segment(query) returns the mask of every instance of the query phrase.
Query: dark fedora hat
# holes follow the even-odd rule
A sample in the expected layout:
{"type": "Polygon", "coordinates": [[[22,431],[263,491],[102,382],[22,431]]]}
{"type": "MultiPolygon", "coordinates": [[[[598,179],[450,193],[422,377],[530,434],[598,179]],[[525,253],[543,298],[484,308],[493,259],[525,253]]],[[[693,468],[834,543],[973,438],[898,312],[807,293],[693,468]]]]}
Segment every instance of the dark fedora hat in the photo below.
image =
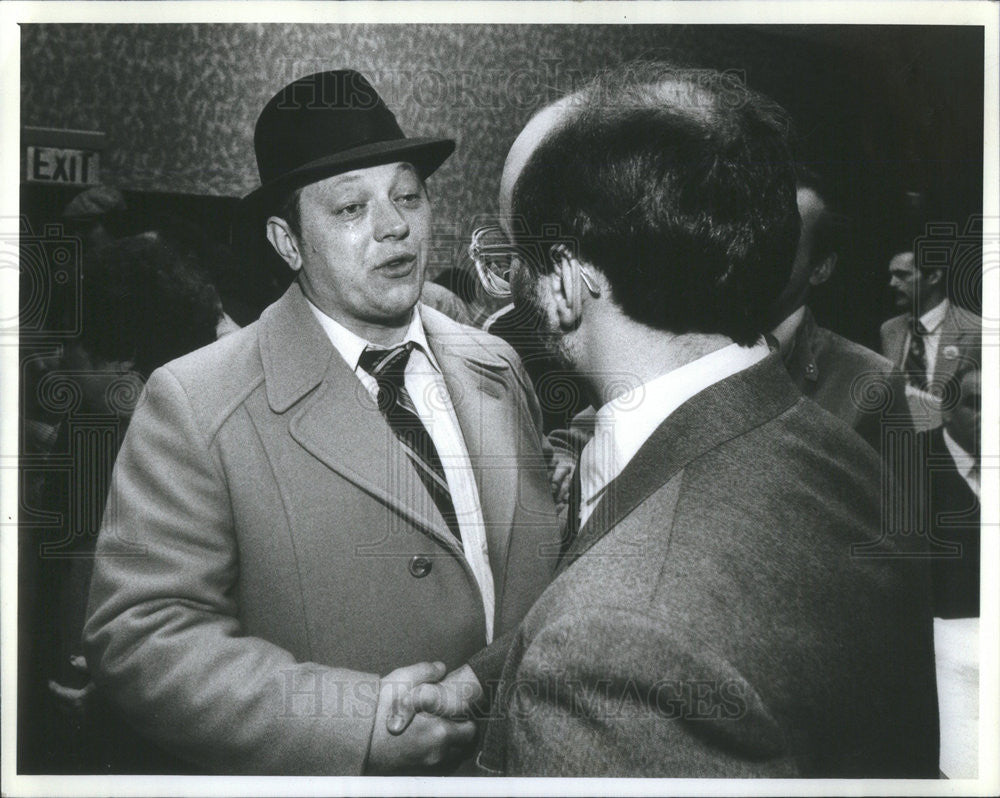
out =
{"type": "Polygon", "coordinates": [[[353,70],[337,70],[313,74],[299,79],[286,86],[269,101],[259,116],[254,132],[254,143],[261,186],[243,199],[244,210],[251,215],[275,210],[274,203],[294,189],[346,171],[400,161],[412,163],[422,178],[432,174],[455,149],[454,139],[406,138],[393,115],[364,76],[353,70]]]}

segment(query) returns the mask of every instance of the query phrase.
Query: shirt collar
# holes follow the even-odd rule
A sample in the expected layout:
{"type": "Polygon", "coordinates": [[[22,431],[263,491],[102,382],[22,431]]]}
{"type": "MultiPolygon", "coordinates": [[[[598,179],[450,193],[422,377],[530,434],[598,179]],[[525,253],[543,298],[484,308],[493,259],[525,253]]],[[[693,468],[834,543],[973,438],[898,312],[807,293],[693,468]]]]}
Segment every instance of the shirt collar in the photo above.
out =
{"type": "Polygon", "coordinates": [[[581,453],[581,487],[583,499],[590,501],[620,473],[654,431],[683,403],[710,386],[757,363],[769,354],[769,347],[762,338],[750,348],[731,344],[640,385],[604,405],[597,411],[594,422],[594,436],[581,453]]]}
{"type": "Polygon", "coordinates": [[[933,308],[927,311],[920,317],[919,321],[928,332],[934,332],[942,323],[947,313],[949,306],[949,300],[946,298],[933,308]]]}
{"type": "MultiPolygon", "coordinates": [[[[324,313],[307,298],[308,305],[334,347],[352,370],[357,370],[360,357],[364,350],[370,346],[374,348],[386,348],[372,343],[354,333],[324,313]]],[[[433,368],[440,373],[440,368],[427,341],[418,306],[414,306],[411,320],[401,343],[411,342],[422,351],[433,368]]]]}

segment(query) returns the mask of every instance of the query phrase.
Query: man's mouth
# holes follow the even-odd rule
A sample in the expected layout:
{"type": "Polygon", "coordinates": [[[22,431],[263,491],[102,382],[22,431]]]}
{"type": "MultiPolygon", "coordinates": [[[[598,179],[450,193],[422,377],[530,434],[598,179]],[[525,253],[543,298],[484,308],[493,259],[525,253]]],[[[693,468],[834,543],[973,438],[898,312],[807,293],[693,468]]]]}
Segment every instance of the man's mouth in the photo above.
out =
{"type": "Polygon", "coordinates": [[[416,255],[409,253],[404,253],[389,258],[376,265],[377,270],[386,272],[391,276],[406,276],[412,271],[416,264],[416,255]]]}

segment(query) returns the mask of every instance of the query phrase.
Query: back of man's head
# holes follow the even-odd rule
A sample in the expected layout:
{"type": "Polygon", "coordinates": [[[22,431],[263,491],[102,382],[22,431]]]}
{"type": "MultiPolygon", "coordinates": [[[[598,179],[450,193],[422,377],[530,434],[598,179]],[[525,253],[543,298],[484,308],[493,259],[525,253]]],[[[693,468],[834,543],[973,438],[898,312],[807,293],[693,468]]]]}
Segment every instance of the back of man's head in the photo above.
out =
{"type": "Polygon", "coordinates": [[[797,206],[801,221],[800,234],[789,280],[776,303],[771,317],[773,325],[777,326],[808,301],[813,288],[828,281],[836,268],[840,251],[846,239],[847,218],[837,211],[832,199],[832,192],[826,180],[817,173],[805,167],[799,167],[797,181],[797,206]]]}
{"type": "Polygon", "coordinates": [[[815,197],[819,207],[814,224],[809,255],[812,264],[817,264],[831,255],[837,254],[843,246],[849,220],[840,212],[832,189],[827,179],[814,170],[801,166],[798,171],[797,186],[799,192],[808,191],[815,197]]]}
{"type": "Polygon", "coordinates": [[[534,237],[554,235],[575,241],[580,257],[604,273],[614,300],[629,317],[651,327],[677,333],[719,333],[749,345],[766,329],[767,311],[788,280],[798,234],[795,173],[790,150],[790,119],[778,105],[748,90],[737,79],[720,73],[673,68],[662,64],[631,65],[602,76],[582,92],[580,101],[535,150],[515,184],[512,210],[534,237]]]}

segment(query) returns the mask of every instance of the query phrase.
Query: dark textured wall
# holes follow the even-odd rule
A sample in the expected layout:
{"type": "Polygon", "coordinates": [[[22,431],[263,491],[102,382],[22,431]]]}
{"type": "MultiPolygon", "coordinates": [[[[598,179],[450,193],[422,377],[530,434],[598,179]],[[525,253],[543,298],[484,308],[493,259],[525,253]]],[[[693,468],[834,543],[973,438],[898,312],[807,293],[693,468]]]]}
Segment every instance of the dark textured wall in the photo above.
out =
{"type": "Polygon", "coordinates": [[[260,109],[276,90],[299,75],[330,68],[353,67],[369,76],[408,134],[452,135],[459,140],[457,152],[431,184],[444,217],[491,207],[505,150],[533,109],[567,90],[597,69],[638,55],[671,50],[668,28],[428,25],[424,26],[258,25],[64,25],[24,26],[22,36],[23,124],[105,130],[109,149],[103,170],[103,181],[123,188],[234,196],[245,194],[257,184],[251,132],[260,109]]]}
{"type": "Polygon", "coordinates": [[[941,200],[940,215],[961,225],[982,206],[982,30],[977,28],[817,26],[273,25],[26,25],[22,26],[22,124],[100,130],[109,135],[102,180],[123,189],[240,197],[257,185],[251,134],[258,112],[273,93],[295,77],[328,68],[353,67],[369,75],[409,134],[449,135],[459,139],[456,153],[429,182],[445,250],[470,232],[477,214],[493,212],[499,175],[507,147],[535,108],[572,89],[599,69],[639,57],[665,58],[741,72],[752,86],[775,96],[792,110],[803,138],[803,158],[831,176],[847,209],[859,220],[855,252],[843,259],[842,288],[861,298],[848,319],[828,313],[828,323],[871,343],[878,318],[889,311],[883,292],[886,239],[900,188],[928,190],[941,200]]]}

